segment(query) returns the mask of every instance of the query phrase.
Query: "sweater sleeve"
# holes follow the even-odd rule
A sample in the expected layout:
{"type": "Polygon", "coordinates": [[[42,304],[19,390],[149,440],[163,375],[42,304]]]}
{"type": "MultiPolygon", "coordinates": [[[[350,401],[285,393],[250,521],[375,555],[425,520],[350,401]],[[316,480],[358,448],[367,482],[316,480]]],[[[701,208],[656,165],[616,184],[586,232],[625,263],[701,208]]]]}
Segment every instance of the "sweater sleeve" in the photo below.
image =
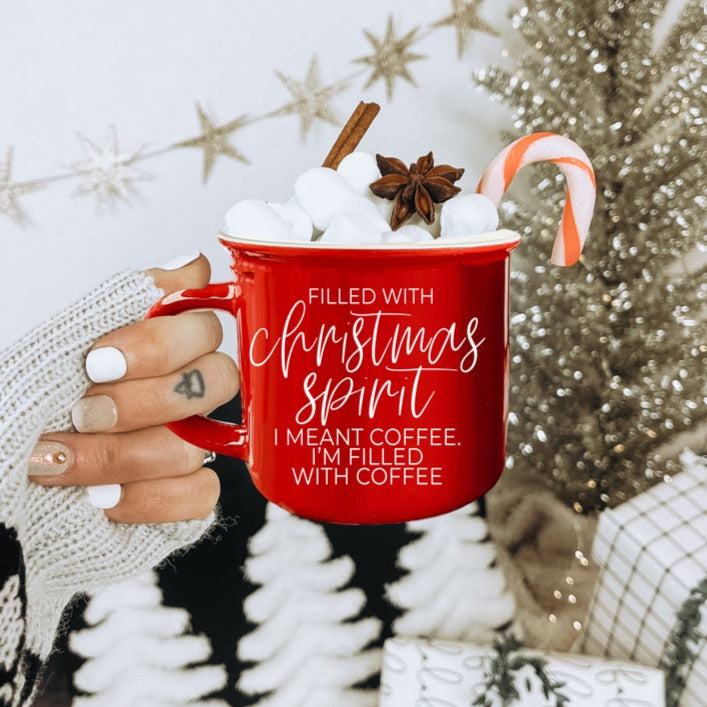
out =
{"type": "Polygon", "coordinates": [[[29,456],[40,434],[71,429],[70,409],[91,384],[84,371],[85,355],[96,340],[110,331],[140,319],[151,304],[163,294],[150,277],[137,271],[115,276],[47,322],[33,330],[0,355],[0,707],[17,707],[30,701],[42,665],[49,654],[63,610],[76,592],[94,590],[105,584],[128,578],[157,565],[174,551],[196,542],[214,522],[214,515],[205,520],[160,524],[127,525],[110,521],[103,512],[90,504],[84,487],[45,487],[29,482],[27,472],[29,456]]]}

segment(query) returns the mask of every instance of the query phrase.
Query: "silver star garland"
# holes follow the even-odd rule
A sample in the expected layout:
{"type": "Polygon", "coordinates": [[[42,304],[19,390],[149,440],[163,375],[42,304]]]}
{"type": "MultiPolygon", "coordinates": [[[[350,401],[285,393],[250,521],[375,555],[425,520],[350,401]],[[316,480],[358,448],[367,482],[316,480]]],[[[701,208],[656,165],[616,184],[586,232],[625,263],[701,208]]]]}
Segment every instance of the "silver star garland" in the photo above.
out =
{"type": "Polygon", "coordinates": [[[347,87],[347,82],[342,82],[324,86],[321,82],[316,54],[312,59],[306,76],[303,81],[298,81],[279,71],[275,72],[276,76],[285,86],[294,100],[276,111],[280,114],[295,114],[299,116],[300,122],[301,137],[305,139],[314,121],[318,119],[334,124],[338,122],[337,116],[329,105],[332,98],[347,87]]]}
{"type": "Polygon", "coordinates": [[[216,125],[206,113],[202,106],[197,103],[197,110],[201,131],[201,135],[176,143],[174,147],[182,148],[187,147],[196,147],[202,149],[204,153],[203,174],[202,178],[203,182],[207,182],[217,157],[221,154],[238,161],[248,164],[249,160],[228,141],[231,134],[248,123],[249,121],[245,114],[238,117],[222,125],[216,125]]]}
{"type": "Polygon", "coordinates": [[[368,65],[373,69],[365,87],[369,87],[379,80],[384,80],[386,87],[387,99],[392,101],[395,78],[403,78],[413,85],[416,85],[414,80],[408,69],[408,63],[425,59],[425,55],[417,54],[409,51],[412,44],[418,40],[417,34],[418,29],[414,28],[400,37],[396,36],[392,15],[388,15],[384,37],[379,39],[368,30],[364,30],[364,34],[374,49],[374,54],[355,59],[354,62],[368,65]]]}
{"type": "Polygon", "coordinates": [[[117,133],[114,126],[109,126],[104,147],[100,147],[79,132],[78,136],[86,155],[85,159],[72,163],[71,168],[83,180],[77,188],[76,193],[81,194],[94,193],[99,208],[112,204],[122,199],[129,200],[136,193],[133,185],[134,181],[149,178],[148,174],[132,165],[140,153],[139,149],[130,153],[122,152],[119,147],[117,133]]]}
{"type": "Polygon", "coordinates": [[[482,0],[472,0],[468,2],[464,0],[452,0],[452,14],[435,23],[433,27],[454,26],[456,31],[458,58],[462,58],[470,32],[475,31],[483,32],[492,36],[498,36],[498,32],[487,22],[479,16],[480,7],[482,0]]]}
{"type": "MultiPolygon", "coordinates": [[[[211,119],[201,105],[196,104],[201,131],[199,135],[147,152],[121,153],[118,147],[117,135],[111,127],[105,145],[102,149],[79,133],[79,138],[87,157],[70,165],[72,171],[14,184],[9,179],[10,156],[0,165],[5,173],[0,182],[0,212],[21,223],[25,218],[16,201],[17,196],[42,187],[45,183],[79,177],[83,178],[76,193],[95,193],[99,207],[135,195],[134,181],[147,178],[147,174],[134,166],[136,162],[182,148],[200,148],[203,152],[203,183],[207,182],[216,161],[220,154],[248,164],[249,160],[229,141],[230,136],[243,126],[280,115],[291,114],[299,116],[301,135],[305,139],[316,119],[336,124],[337,118],[330,105],[331,99],[346,88],[355,74],[328,85],[322,85],[317,58],[313,56],[305,80],[299,81],[281,72],[275,73],[294,99],[283,106],[257,116],[242,115],[221,125],[211,119]]],[[[396,33],[392,15],[388,16],[384,34],[380,39],[365,29],[364,34],[374,49],[373,53],[353,61],[372,68],[366,88],[380,80],[385,83],[387,96],[391,100],[396,79],[402,78],[416,86],[408,67],[409,62],[423,60],[426,56],[409,51],[412,45],[426,36],[436,27],[452,24],[456,25],[460,52],[470,29],[493,32],[476,14],[478,0],[473,0],[467,6],[459,0],[453,0],[453,14],[428,27],[420,34],[417,27],[400,36],[396,33]]]]}
{"type": "Polygon", "coordinates": [[[11,170],[14,151],[12,147],[8,147],[3,158],[0,161],[0,214],[5,215],[18,224],[26,223],[27,218],[17,202],[17,197],[23,194],[40,189],[42,185],[36,182],[29,182],[13,183],[11,180],[11,170]]]}

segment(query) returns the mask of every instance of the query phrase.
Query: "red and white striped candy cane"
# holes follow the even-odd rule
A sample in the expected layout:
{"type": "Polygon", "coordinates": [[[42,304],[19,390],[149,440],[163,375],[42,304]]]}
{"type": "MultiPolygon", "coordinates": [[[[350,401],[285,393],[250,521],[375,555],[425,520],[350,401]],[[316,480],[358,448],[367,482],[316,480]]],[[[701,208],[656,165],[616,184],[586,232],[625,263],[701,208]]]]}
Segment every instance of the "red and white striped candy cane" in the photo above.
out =
{"type": "Polygon", "coordinates": [[[562,218],[554,244],[551,260],[555,265],[571,266],[578,260],[589,229],[596,197],[596,180],[590,160],[582,149],[572,140],[551,132],[531,134],[515,141],[502,150],[488,167],[477,188],[477,192],[486,196],[498,206],[505,191],[518,171],[528,164],[544,161],[556,163],[567,179],[567,194],[562,218]]]}

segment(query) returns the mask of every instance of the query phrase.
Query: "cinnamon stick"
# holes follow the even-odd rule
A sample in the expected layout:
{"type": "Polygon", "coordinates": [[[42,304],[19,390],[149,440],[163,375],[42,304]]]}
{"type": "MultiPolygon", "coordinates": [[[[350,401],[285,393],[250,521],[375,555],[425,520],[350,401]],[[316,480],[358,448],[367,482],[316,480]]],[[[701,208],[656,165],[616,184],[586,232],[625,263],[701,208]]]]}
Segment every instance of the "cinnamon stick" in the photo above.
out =
{"type": "Polygon", "coordinates": [[[352,152],[357,146],[380,110],[380,106],[376,102],[366,103],[361,101],[347,121],[323,163],[322,166],[336,169],[343,158],[352,152]]]}

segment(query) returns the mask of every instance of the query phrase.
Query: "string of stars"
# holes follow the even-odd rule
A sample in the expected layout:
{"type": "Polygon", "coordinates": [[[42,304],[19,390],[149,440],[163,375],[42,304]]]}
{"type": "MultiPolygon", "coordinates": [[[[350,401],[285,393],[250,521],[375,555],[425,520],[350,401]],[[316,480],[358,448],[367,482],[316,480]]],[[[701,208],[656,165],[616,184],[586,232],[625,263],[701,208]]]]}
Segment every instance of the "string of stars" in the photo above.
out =
{"type": "Polygon", "coordinates": [[[17,199],[54,181],[81,178],[76,194],[93,193],[99,208],[120,199],[128,201],[135,195],[134,181],[150,178],[148,174],[136,167],[136,163],[182,148],[199,148],[203,154],[202,180],[207,182],[218,157],[223,156],[248,165],[250,160],[231,142],[234,133],[248,125],[284,115],[298,115],[301,138],[305,139],[316,120],[335,124],[339,122],[331,104],[333,98],[347,89],[352,82],[368,74],[364,89],[381,82],[385,85],[387,100],[392,101],[395,88],[401,79],[416,87],[409,65],[428,58],[411,50],[413,46],[441,28],[453,27],[455,31],[458,57],[462,58],[473,31],[495,36],[499,33],[479,15],[483,0],[451,0],[451,14],[422,28],[418,26],[403,32],[397,29],[392,15],[388,15],[384,31],[380,36],[365,28],[363,33],[370,45],[371,53],[352,60],[359,68],[337,81],[327,84],[322,80],[316,55],[312,57],[304,80],[298,80],[280,71],[274,73],[289,94],[288,103],[266,113],[251,116],[244,114],[222,123],[209,114],[200,103],[195,104],[200,131],[197,135],[151,151],[140,148],[130,151],[121,150],[114,126],[108,129],[104,144],[98,145],[83,135],[78,135],[85,157],[69,165],[70,171],[23,181],[12,181],[13,151],[11,146],[0,159],[0,215],[5,215],[18,224],[25,224],[28,220],[17,199]]]}

